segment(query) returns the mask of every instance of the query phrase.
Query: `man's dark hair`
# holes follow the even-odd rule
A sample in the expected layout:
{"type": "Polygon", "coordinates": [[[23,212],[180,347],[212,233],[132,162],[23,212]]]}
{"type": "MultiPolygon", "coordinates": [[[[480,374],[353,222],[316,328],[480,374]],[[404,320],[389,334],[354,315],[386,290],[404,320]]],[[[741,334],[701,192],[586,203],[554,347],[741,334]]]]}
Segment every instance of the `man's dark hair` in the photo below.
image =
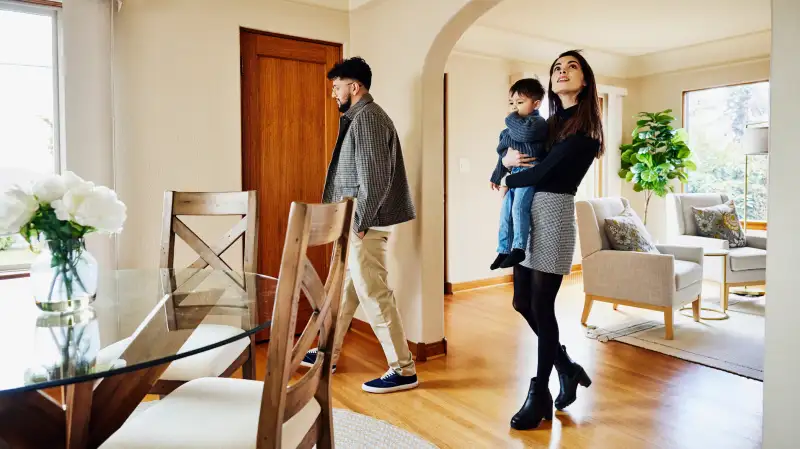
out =
{"type": "Polygon", "coordinates": [[[372,77],[372,72],[370,67],[364,59],[360,57],[351,57],[353,58],[346,59],[334,65],[327,74],[327,79],[332,80],[337,78],[346,79],[352,79],[359,82],[368,90],[370,89],[372,77]]]}
{"type": "Polygon", "coordinates": [[[519,80],[512,85],[509,92],[511,95],[516,94],[530,98],[534,100],[542,100],[545,94],[545,89],[538,79],[530,78],[525,78],[519,80]]]}

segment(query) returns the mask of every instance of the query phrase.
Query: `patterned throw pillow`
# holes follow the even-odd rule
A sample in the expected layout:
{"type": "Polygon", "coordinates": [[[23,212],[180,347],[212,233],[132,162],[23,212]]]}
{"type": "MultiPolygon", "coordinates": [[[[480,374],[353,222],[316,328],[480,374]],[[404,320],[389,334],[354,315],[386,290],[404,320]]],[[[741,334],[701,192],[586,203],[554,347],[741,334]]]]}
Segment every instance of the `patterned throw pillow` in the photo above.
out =
{"type": "Polygon", "coordinates": [[[730,248],[746,247],[746,238],[739,221],[733,200],[730,200],[724,204],[702,208],[692,207],[694,217],[698,230],[700,236],[717,239],[728,240],[730,248]]]}
{"type": "Polygon", "coordinates": [[[632,209],[628,205],[618,216],[605,218],[605,231],[611,246],[614,250],[653,253],[659,253],[655,246],[650,235],[642,222],[632,209]]]}

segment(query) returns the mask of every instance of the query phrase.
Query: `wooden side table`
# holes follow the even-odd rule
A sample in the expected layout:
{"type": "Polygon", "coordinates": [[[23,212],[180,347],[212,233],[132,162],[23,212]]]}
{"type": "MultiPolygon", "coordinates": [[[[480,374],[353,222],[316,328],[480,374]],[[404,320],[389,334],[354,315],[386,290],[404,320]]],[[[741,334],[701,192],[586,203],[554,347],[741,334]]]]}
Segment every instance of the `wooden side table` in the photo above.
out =
{"type": "MultiPolygon", "coordinates": [[[[704,250],[704,257],[722,257],[723,261],[722,270],[722,283],[720,300],[722,309],[717,309],[706,307],[701,307],[700,319],[703,320],[713,321],[720,320],[726,320],[730,317],[727,313],[727,304],[725,290],[727,283],[727,271],[729,251],[721,249],[719,250],[704,250]],[[703,316],[701,311],[711,312],[717,314],[714,316],[703,316]]],[[[692,310],[692,307],[684,307],[680,309],[681,315],[689,317],[693,316],[683,312],[692,310]]]]}

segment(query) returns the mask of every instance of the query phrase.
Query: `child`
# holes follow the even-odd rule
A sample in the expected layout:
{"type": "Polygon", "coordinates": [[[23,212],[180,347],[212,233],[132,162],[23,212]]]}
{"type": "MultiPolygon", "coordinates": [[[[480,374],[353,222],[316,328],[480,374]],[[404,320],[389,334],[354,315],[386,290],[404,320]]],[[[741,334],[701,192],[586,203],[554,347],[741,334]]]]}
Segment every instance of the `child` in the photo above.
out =
{"type": "MultiPolygon", "coordinates": [[[[497,165],[491,177],[491,187],[495,190],[501,190],[500,183],[507,171],[501,161],[510,147],[528,156],[535,158],[534,165],[542,160],[546,155],[547,121],[540,116],[538,111],[545,93],[543,85],[537,79],[525,78],[513,84],[509,93],[510,97],[511,113],[504,119],[507,127],[501,132],[497,152],[499,156],[497,165]]],[[[524,260],[530,232],[530,217],[534,191],[533,187],[523,187],[504,192],[499,234],[498,256],[491,265],[491,269],[512,267],[524,260]]],[[[527,167],[514,167],[511,172],[515,173],[527,169],[527,167]]]]}

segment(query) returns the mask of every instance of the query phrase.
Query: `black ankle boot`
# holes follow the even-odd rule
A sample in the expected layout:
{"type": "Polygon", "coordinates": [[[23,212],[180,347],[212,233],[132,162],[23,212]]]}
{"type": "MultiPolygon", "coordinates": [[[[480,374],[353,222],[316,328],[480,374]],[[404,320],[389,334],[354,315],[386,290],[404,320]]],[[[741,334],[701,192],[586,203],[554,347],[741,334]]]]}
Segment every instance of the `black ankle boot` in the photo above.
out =
{"type": "Polygon", "coordinates": [[[555,401],[555,406],[557,410],[562,410],[574,403],[577,398],[577,390],[578,384],[587,388],[593,383],[583,368],[578,364],[571,360],[566,352],[565,346],[560,346],[563,353],[563,360],[556,364],[555,367],[558,373],[560,384],[560,392],[555,401]]]}
{"type": "Polygon", "coordinates": [[[548,420],[553,420],[553,399],[546,385],[543,385],[541,389],[537,390],[536,385],[536,378],[532,378],[527,398],[521,409],[512,417],[510,425],[513,429],[520,430],[527,430],[536,428],[543,419],[548,420]]]}

